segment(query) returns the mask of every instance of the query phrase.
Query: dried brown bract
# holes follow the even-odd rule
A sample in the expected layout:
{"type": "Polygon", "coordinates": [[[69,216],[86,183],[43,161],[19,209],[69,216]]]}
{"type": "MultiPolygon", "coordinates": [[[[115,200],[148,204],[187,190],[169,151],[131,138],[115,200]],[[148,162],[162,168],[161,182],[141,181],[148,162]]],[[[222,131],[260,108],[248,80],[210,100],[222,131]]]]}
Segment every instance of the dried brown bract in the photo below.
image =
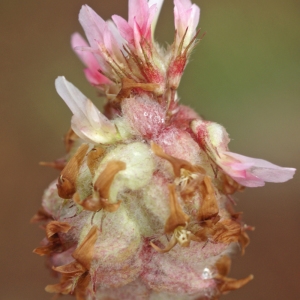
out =
{"type": "Polygon", "coordinates": [[[57,267],[53,267],[54,270],[62,275],[59,283],[54,285],[49,285],[45,288],[47,292],[61,294],[75,294],[77,300],[86,299],[82,297],[85,295],[85,291],[90,281],[90,276],[89,271],[93,257],[94,250],[94,246],[98,237],[98,230],[96,226],[93,226],[78,248],[74,251],[72,255],[75,260],[69,264],[57,267]]]}
{"type": "Polygon", "coordinates": [[[68,199],[72,198],[72,197],[76,191],[76,182],[80,167],[87,151],[88,149],[88,144],[82,144],[79,148],[75,154],[69,161],[61,173],[59,178],[58,181],[57,187],[59,196],[64,199],[68,199]]]}
{"type": "Polygon", "coordinates": [[[66,222],[64,222],[52,221],[47,224],[45,229],[46,231],[46,235],[48,242],[46,245],[36,248],[32,251],[35,253],[42,256],[46,255],[50,255],[67,250],[67,248],[70,246],[66,243],[62,243],[59,234],[62,233],[66,233],[70,230],[71,226],[66,222]]]}
{"type": "Polygon", "coordinates": [[[219,209],[216,196],[215,191],[211,182],[211,178],[207,176],[205,176],[201,185],[200,186],[200,191],[202,195],[202,200],[198,215],[198,220],[201,222],[208,220],[213,219],[217,217],[219,212],[219,209]]]}
{"type": "Polygon", "coordinates": [[[81,202],[78,193],[75,193],[73,198],[75,202],[79,204],[86,210],[92,211],[96,212],[103,209],[109,212],[113,212],[117,210],[122,202],[120,200],[116,203],[109,202],[109,194],[111,185],[117,173],[121,171],[126,169],[126,164],[121,161],[109,161],[106,167],[101,173],[94,184],[93,190],[94,190],[93,194],[89,196],[81,202]]]}
{"type": "Polygon", "coordinates": [[[245,278],[241,279],[235,279],[227,277],[228,274],[230,270],[231,261],[229,257],[227,256],[223,256],[217,261],[216,266],[217,269],[219,274],[214,277],[217,282],[218,289],[221,294],[224,294],[230,291],[238,289],[242,287],[254,278],[254,276],[250,275],[245,278]]]}

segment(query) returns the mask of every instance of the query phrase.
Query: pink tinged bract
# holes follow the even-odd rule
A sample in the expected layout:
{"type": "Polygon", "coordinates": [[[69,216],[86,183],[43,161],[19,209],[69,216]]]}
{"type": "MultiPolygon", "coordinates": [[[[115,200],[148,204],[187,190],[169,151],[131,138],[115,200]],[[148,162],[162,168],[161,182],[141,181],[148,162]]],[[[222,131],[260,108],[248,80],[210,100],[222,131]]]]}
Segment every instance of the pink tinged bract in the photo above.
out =
{"type": "Polygon", "coordinates": [[[174,20],[176,32],[176,45],[180,44],[181,41],[186,31],[186,34],[184,39],[183,48],[185,48],[191,41],[196,33],[196,29],[198,25],[200,17],[200,9],[196,4],[192,4],[190,0],[174,0],[174,20]]]}
{"type": "Polygon", "coordinates": [[[71,43],[72,47],[79,58],[85,65],[87,67],[84,71],[87,79],[90,83],[94,85],[109,84],[110,80],[102,74],[100,72],[101,68],[97,60],[92,52],[88,50],[83,50],[88,48],[89,46],[83,37],[78,33],[74,33],[71,37],[71,43]]]}
{"type": "Polygon", "coordinates": [[[76,87],[65,79],[65,77],[61,76],[56,79],[55,83],[56,89],[58,93],[73,113],[72,122],[72,128],[77,135],[82,139],[87,142],[99,144],[97,143],[110,143],[116,141],[119,137],[115,125],[106,118],[87,97],[80,92],[76,87]]]}
{"type": "Polygon", "coordinates": [[[197,140],[200,146],[217,165],[226,173],[243,186],[254,187],[263,186],[267,182],[284,182],[292,179],[296,170],[293,168],[284,168],[276,165],[264,160],[248,157],[235,153],[229,152],[227,146],[230,140],[224,127],[216,123],[199,120],[195,120],[191,123],[191,127],[196,136],[197,140]]]}

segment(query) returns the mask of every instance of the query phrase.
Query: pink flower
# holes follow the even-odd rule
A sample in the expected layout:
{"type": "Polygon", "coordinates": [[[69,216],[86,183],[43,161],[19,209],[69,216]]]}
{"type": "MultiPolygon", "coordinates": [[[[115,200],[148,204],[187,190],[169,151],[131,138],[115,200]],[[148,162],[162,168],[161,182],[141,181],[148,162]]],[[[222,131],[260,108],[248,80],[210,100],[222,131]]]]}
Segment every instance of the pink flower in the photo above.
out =
{"type": "Polygon", "coordinates": [[[194,46],[197,34],[196,29],[199,21],[200,15],[200,10],[198,6],[194,4],[192,4],[190,0],[174,0],[174,20],[176,32],[176,36],[175,40],[173,44],[173,51],[169,67],[168,68],[168,75],[169,83],[172,89],[176,90],[178,88],[183,72],[188,61],[189,56],[194,46]]]}
{"type": "Polygon", "coordinates": [[[200,8],[196,4],[192,4],[190,0],[174,0],[174,20],[176,32],[176,46],[178,47],[183,40],[183,49],[191,42],[194,37],[196,33],[196,29],[198,25],[200,16],[200,8]]]}
{"type": "Polygon", "coordinates": [[[226,131],[225,128],[218,124],[213,122],[198,120],[194,120],[191,125],[193,131],[196,135],[196,138],[200,146],[206,153],[211,160],[223,171],[234,179],[235,181],[244,186],[251,187],[255,187],[264,186],[265,182],[284,182],[292,179],[295,172],[295,168],[284,168],[276,165],[264,160],[245,156],[228,151],[228,144],[230,140],[226,131]]]}
{"type": "Polygon", "coordinates": [[[79,20],[84,30],[88,40],[91,47],[90,51],[94,52],[96,57],[99,61],[104,73],[108,73],[108,77],[113,76],[111,68],[111,64],[124,63],[125,61],[122,53],[120,49],[122,45],[122,39],[118,32],[111,29],[112,26],[110,22],[105,22],[93,9],[86,5],[81,8],[79,15],[79,20]]]}

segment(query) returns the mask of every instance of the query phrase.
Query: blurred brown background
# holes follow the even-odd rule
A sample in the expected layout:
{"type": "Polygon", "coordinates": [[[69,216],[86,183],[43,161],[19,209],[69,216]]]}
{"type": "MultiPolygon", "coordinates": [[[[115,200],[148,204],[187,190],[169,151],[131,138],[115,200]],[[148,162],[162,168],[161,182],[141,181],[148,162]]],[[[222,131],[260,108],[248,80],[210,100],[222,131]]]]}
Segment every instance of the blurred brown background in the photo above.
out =
{"type": "MultiPolygon", "coordinates": [[[[55,171],[37,166],[39,161],[57,159],[64,153],[61,138],[69,128],[71,113],[54,90],[54,79],[59,75],[64,75],[97,103],[96,92],[85,81],[81,64],[72,52],[69,43],[70,34],[81,30],[77,18],[80,6],[85,3],[90,4],[105,20],[115,13],[127,16],[127,0],[25,0],[0,0],[1,62],[0,88],[1,98],[1,201],[0,300],[31,300],[50,299],[51,295],[44,292],[44,286],[54,281],[45,268],[43,259],[31,253],[43,237],[43,233],[38,227],[29,224],[29,220],[39,207],[43,190],[58,175],[55,171]]],[[[183,103],[191,105],[206,118],[220,123],[226,127],[232,139],[231,150],[245,155],[266,159],[279,165],[300,168],[300,98],[300,0],[199,0],[195,1],[201,8],[200,26],[207,34],[194,53],[181,85],[180,94],[183,103]]],[[[243,288],[224,297],[228,300],[266,300],[299,299],[300,291],[300,243],[299,238],[300,226],[299,171],[294,180],[283,184],[267,184],[265,188],[249,189],[238,195],[238,210],[243,210],[246,223],[257,226],[255,232],[251,233],[251,244],[242,258],[236,254],[231,275],[239,278],[253,273],[256,279],[243,288]]],[[[172,4],[170,0],[166,0],[158,26],[158,40],[171,42],[173,37],[172,4]]]]}

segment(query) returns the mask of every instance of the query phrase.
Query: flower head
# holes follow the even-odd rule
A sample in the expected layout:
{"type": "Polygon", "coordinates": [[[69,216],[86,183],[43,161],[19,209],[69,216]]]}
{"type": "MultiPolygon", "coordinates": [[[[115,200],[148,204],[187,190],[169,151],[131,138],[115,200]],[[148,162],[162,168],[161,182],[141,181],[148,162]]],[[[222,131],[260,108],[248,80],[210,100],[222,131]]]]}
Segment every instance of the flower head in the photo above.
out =
{"type": "Polygon", "coordinates": [[[230,255],[238,244],[243,255],[250,238],[245,230],[254,230],[242,221],[241,214],[234,211],[232,195],[246,187],[262,186],[265,181],[282,182],[292,178],[296,169],[279,167],[263,160],[251,158],[230,152],[228,148],[229,138],[225,129],[220,125],[204,120],[191,108],[178,104],[177,89],[183,72],[196,41],[200,9],[189,0],[174,0],[175,42],[167,49],[159,48],[152,35],[163,0],[129,0],[129,12],[128,21],[116,15],[112,17],[113,22],[104,20],[85,4],[80,11],[79,20],[85,32],[87,41],[75,32],[71,39],[72,47],[86,67],[84,71],[88,81],[107,99],[103,113],[75,87],[63,77],[58,77],[55,82],[56,90],[72,112],[71,128],[64,138],[67,154],[62,158],[42,165],[52,166],[60,172],[43,196],[42,207],[33,218],[32,222],[43,222],[46,237],[34,252],[46,258],[59,278],[59,283],[46,286],[46,291],[58,294],[74,294],[78,300],[122,299],[139,300],[162,299],[186,300],[199,299],[218,299],[223,293],[240,288],[253,279],[252,274],[240,280],[227,277],[230,266],[230,255]]]}

